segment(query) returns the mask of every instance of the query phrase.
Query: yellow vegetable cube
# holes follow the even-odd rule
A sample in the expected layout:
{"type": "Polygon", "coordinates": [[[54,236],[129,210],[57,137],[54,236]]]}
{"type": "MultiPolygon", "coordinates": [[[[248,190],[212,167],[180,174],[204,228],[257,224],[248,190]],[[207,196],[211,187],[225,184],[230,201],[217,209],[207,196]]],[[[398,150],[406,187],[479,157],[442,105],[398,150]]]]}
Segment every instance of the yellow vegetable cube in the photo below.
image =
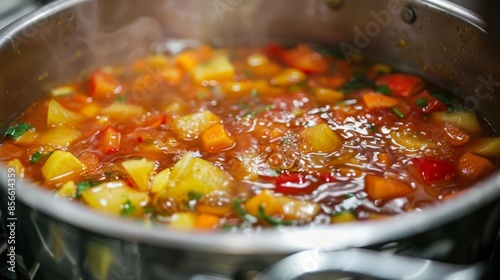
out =
{"type": "Polygon", "coordinates": [[[48,104],[47,125],[52,126],[59,125],[67,123],[76,123],[80,122],[84,119],[82,115],[71,111],[65,108],[59,103],[55,99],[51,99],[48,104]]]}
{"type": "Polygon", "coordinates": [[[340,101],[344,98],[344,94],[343,93],[339,91],[326,88],[317,87],[319,88],[314,88],[313,92],[320,106],[321,105],[322,106],[336,103],[336,102],[340,101]]]}
{"type": "Polygon", "coordinates": [[[37,144],[42,145],[51,145],[67,147],[71,144],[77,139],[81,136],[81,132],[78,130],[63,126],[57,126],[59,127],[54,127],[42,132],[36,141],[37,144]]]}
{"type": "Polygon", "coordinates": [[[172,214],[172,219],[169,226],[174,229],[179,230],[192,230],[194,227],[197,218],[197,214],[188,212],[183,212],[179,213],[175,213],[173,216],[172,214]]]}
{"type": "Polygon", "coordinates": [[[481,130],[479,122],[475,112],[471,111],[457,111],[455,112],[434,112],[431,116],[433,120],[441,122],[450,123],[463,130],[469,133],[477,133],[481,130]]]}
{"type": "Polygon", "coordinates": [[[155,161],[149,161],[144,158],[140,159],[133,159],[122,162],[122,165],[130,176],[131,176],[134,182],[141,191],[149,191],[149,181],[154,170],[156,165],[155,161]]]}
{"type": "Polygon", "coordinates": [[[169,168],[167,168],[156,174],[153,178],[151,188],[151,193],[155,194],[167,188],[169,183],[169,179],[171,171],[169,168]]]}
{"type": "Polygon", "coordinates": [[[16,139],[15,138],[15,143],[18,144],[25,145],[29,144],[33,144],[36,140],[38,138],[39,134],[38,132],[31,129],[25,132],[20,136],[16,139]]]}
{"type": "Polygon", "coordinates": [[[343,211],[343,212],[336,214],[331,217],[331,222],[334,223],[342,223],[347,222],[356,221],[357,219],[354,213],[350,211],[343,211]]]}
{"type": "Polygon", "coordinates": [[[271,84],[279,86],[290,86],[298,83],[306,79],[307,78],[306,74],[301,71],[297,69],[291,68],[286,68],[280,72],[275,76],[271,79],[271,84]]]}
{"type": "Polygon", "coordinates": [[[196,139],[201,136],[201,134],[211,127],[219,123],[220,123],[220,119],[215,115],[211,112],[207,110],[202,112],[192,114],[179,117],[174,119],[172,124],[174,132],[183,140],[192,140],[196,139]]]}
{"type": "Polygon", "coordinates": [[[166,188],[165,191],[167,195],[182,203],[187,201],[189,192],[196,192],[200,194],[205,195],[215,191],[228,191],[228,187],[230,182],[230,177],[222,170],[204,159],[194,157],[191,152],[187,152],[180,161],[175,164],[169,177],[172,187],[166,188]]]}
{"type": "Polygon", "coordinates": [[[220,55],[210,60],[200,64],[195,67],[190,71],[195,81],[199,83],[206,81],[214,80],[219,82],[226,80],[231,80],[235,73],[235,68],[231,63],[227,55],[220,55]]]}
{"type": "Polygon", "coordinates": [[[115,102],[108,106],[102,109],[101,113],[106,116],[113,120],[120,120],[124,121],[133,119],[142,115],[144,111],[143,107],[136,105],[131,104],[127,104],[115,102]]]}
{"type": "Polygon", "coordinates": [[[138,191],[132,188],[127,186],[125,182],[121,181],[111,181],[85,190],[81,195],[83,200],[87,205],[96,210],[115,215],[123,213],[126,209],[126,215],[138,215],[142,213],[142,207],[146,205],[149,197],[147,193],[138,191]]]}
{"type": "Polygon", "coordinates": [[[68,181],[61,187],[59,189],[56,193],[57,195],[58,196],[66,198],[72,198],[76,196],[76,184],[72,181],[68,181]]]}
{"type": "Polygon", "coordinates": [[[479,155],[489,157],[496,157],[500,156],[500,137],[494,137],[492,138],[484,138],[478,139],[465,147],[465,150],[473,153],[479,155]]]}
{"type": "Polygon", "coordinates": [[[74,156],[70,152],[58,150],[52,153],[45,163],[41,170],[43,175],[46,180],[51,180],[59,178],[77,172],[81,171],[84,167],[82,163],[74,156]]]}
{"type": "Polygon", "coordinates": [[[406,130],[402,130],[392,131],[390,134],[393,142],[411,151],[421,150],[426,149],[435,149],[439,147],[435,142],[430,139],[426,138],[425,136],[418,132],[409,131],[405,129],[406,130]]]}
{"type": "Polygon", "coordinates": [[[342,146],[342,139],[326,124],[320,124],[312,127],[308,127],[303,130],[301,134],[304,141],[310,147],[312,151],[317,152],[331,153],[341,148],[342,146]]]}

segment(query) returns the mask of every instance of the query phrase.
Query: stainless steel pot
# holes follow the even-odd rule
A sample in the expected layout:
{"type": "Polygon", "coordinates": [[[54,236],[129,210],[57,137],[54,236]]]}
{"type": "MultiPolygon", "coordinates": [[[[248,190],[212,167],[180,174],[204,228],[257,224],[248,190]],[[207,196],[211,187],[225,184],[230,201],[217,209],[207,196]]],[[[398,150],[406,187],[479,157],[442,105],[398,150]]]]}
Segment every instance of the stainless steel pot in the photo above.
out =
{"type": "MultiPolygon", "coordinates": [[[[352,1],[326,0],[299,1],[275,0],[217,0],[211,1],[183,0],[112,1],[68,0],[53,3],[20,20],[3,31],[0,37],[0,130],[4,131],[13,120],[51,87],[99,66],[123,62],[158,49],[174,50],[177,46],[197,40],[227,45],[264,42],[276,38],[286,42],[306,41],[338,46],[348,60],[358,53],[428,78],[460,96],[488,122],[495,131],[500,132],[500,96],[499,92],[500,67],[481,20],[468,10],[441,0],[413,1],[408,0],[352,1]]],[[[16,209],[6,209],[12,189],[6,168],[0,168],[3,223],[16,225],[16,244],[29,248],[47,279],[197,279],[203,275],[206,279],[241,278],[261,272],[258,277],[270,279],[290,279],[301,274],[334,269],[337,276],[358,275],[398,279],[414,279],[454,277],[477,278],[491,250],[500,223],[500,172],[477,183],[467,194],[427,210],[401,215],[387,220],[321,227],[265,229],[255,233],[202,233],[173,231],[151,227],[137,222],[101,215],[79,205],[54,199],[48,192],[18,178],[15,183],[16,209]],[[430,260],[414,260],[407,257],[426,258],[430,260]],[[457,265],[444,265],[443,261],[457,265]]]]}

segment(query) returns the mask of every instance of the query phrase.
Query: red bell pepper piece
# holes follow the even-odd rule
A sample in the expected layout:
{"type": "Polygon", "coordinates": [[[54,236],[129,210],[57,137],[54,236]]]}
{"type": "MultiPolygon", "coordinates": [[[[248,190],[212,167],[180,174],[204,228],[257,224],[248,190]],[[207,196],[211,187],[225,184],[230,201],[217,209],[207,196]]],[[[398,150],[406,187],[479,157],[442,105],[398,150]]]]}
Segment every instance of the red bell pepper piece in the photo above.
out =
{"type": "Polygon", "coordinates": [[[416,158],[411,160],[412,164],[410,172],[416,176],[420,177],[425,183],[429,184],[433,184],[445,182],[454,179],[458,174],[458,170],[455,164],[445,160],[431,159],[418,159],[416,158]]]}
{"type": "Polygon", "coordinates": [[[444,103],[438,99],[430,94],[427,90],[425,90],[411,97],[410,101],[409,101],[413,108],[420,112],[425,113],[432,113],[438,111],[444,111],[447,109],[446,105],[442,104],[444,103]]]}
{"type": "Polygon", "coordinates": [[[289,50],[283,50],[281,53],[281,58],[285,64],[289,66],[300,70],[307,74],[319,74],[327,72],[329,68],[329,64],[326,58],[319,53],[315,51],[305,44],[301,44],[293,49],[289,50]]]}
{"type": "Polygon", "coordinates": [[[423,88],[424,84],[423,80],[416,76],[408,74],[403,74],[398,73],[394,74],[390,74],[379,77],[376,82],[379,86],[385,85],[389,87],[391,91],[391,93],[397,96],[401,96],[406,97],[413,95],[419,92],[423,88]]]}
{"type": "Polygon", "coordinates": [[[101,150],[103,153],[108,155],[113,154],[119,151],[121,147],[121,133],[114,128],[115,127],[109,126],[103,131],[102,135],[101,146],[101,150]]]}

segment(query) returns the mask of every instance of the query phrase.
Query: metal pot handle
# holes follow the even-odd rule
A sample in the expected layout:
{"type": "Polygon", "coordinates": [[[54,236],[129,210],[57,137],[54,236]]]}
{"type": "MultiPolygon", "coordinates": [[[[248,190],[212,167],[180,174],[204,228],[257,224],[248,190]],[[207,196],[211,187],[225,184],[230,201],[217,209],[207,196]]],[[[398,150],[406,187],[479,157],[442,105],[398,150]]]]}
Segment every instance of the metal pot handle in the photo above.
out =
{"type": "Polygon", "coordinates": [[[484,269],[484,264],[480,263],[469,265],[456,265],[380,252],[371,251],[366,249],[351,248],[337,251],[310,250],[297,253],[285,258],[257,275],[254,280],[294,279],[307,274],[314,274],[324,272],[330,272],[342,278],[352,276],[366,276],[378,279],[429,279],[464,280],[479,279],[484,269]]]}

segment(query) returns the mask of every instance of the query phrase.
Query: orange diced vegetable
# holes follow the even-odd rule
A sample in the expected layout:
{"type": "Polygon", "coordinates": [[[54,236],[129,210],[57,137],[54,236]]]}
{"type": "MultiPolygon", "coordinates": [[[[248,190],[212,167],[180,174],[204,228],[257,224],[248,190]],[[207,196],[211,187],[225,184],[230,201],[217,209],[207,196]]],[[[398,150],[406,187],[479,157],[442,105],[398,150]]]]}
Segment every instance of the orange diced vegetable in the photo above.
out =
{"type": "Polygon", "coordinates": [[[390,158],[388,153],[384,152],[379,152],[381,153],[377,154],[377,159],[376,159],[378,163],[383,165],[387,167],[391,166],[390,165],[390,158]]]}
{"type": "Polygon", "coordinates": [[[306,79],[307,78],[306,74],[301,71],[297,69],[291,68],[286,68],[281,71],[275,76],[270,80],[270,81],[272,85],[281,86],[288,86],[296,84],[306,79]]]}
{"type": "Polygon", "coordinates": [[[106,73],[101,71],[95,71],[90,78],[90,96],[97,99],[102,99],[109,98],[116,94],[118,94],[123,90],[121,83],[117,79],[106,73]]]}
{"type": "Polygon", "coordinates": [[[462,175],[474,180],[488,174],[490,172],[494,169],[494,165],[487,159],[483,157],[467,152],[461,156],[458,163],[458,168],[462,175]]]}
{"type": "Polygon", "coordinates": [[[336,151],[342,147],[342,139],[326,124],[320,124],[312,127],[308,127],[303,130],[301,134],[304,140],[304,142],[308,144],[314,152],[321,152],[330,153],[336,151]]]}
{"type": "Polygon", "coordinates": [[[204,214],[199,214],[196,219],[194,223],[194,228],[202,230],[212,230],[217,228],[219,224],[219,217],[215,216],[216,215],[204,214]]]}
{"type": "Polygon", "coordinates": [[[262,205],[265,214],[270,216],[279,215],[283,215],[283,210],[281,205],[276,199],[271,191],[266,189],[259,194],[252,197],[247,201],[244,205],[245,210],[250,214],[256,217],[258,216],[259,210],[260,205],[262,205]]]}
{"type": "Polygon", "coordinates": [[[180,53],[176,60],[177,64],[181,66],[184,69],[189,71],[193,69],[197,65],[203,62],[212,58],[213,54],[213,50],[209,46],[203,45],[193,50],[187,50],[180,53]]]}
{"type": "Polygon", "coordinates": [[[174,132],[183,140],[191,140],[196,139],[202,135],[206,130],[220,122],[219,118],[211,112],[207,110],[202,112],[192,114],[179,117],[174,119],[172,124],[174,132]]]}
{"type": "Polygon", "coordinates": [[[101,150],[104,154],[109,154],[107,155],[113,154],[119,151],[121,147],[121,133],[114,128],[115,127],[109,126],[102,132],[102,139],[100,144],[101,150]]]}
{"type": "Polygon", "coordinates": [[[234,144],[234,140],[229,136],[223,125],[217,124],[208,129],[203,133],[202,138],[202,145],[205,150],[214,153],[226,148],[230,147],[234,144]]]}
{"type": "Polygon", "coordinates": [[[365,190],[371,200],[376,200],[381,199],[386,200],[404,196],[408,194],[413,191],[412,187],[402,182],[391,179],[387,179],[376,175],[368,174],[365,178],[365,190]]]}
{"type": "Polygon", "coordinates": [[[229,203],[221,205],[214,206],[203,203],[196,203],[195,207],[197,212],[202,213],[213,215],[220,217],[223,217],[227,215],[231,210],[233,206],[233,205],[229,203]]]}
{"type": "Polygon", "coordinates": [[[329,64],[326,58],[319,53],[315,51],[310,47],[306,44],[300,44],[295,48],[291,50],[282,50],[281,57],[282,59],[287,65],[305,72],[306,73],[319,74],[327,72],[329,68],[329,64]]]}
{"type": "Polygon", "coordinates": [[[364,102],[366,107],[370,110],[380,108],[390,108],[395,106],[399,104],[399,101],[396,99],[382,94],[374,93],[368,93],[364,95],[363,96],[363,100],[364,102]]]}

